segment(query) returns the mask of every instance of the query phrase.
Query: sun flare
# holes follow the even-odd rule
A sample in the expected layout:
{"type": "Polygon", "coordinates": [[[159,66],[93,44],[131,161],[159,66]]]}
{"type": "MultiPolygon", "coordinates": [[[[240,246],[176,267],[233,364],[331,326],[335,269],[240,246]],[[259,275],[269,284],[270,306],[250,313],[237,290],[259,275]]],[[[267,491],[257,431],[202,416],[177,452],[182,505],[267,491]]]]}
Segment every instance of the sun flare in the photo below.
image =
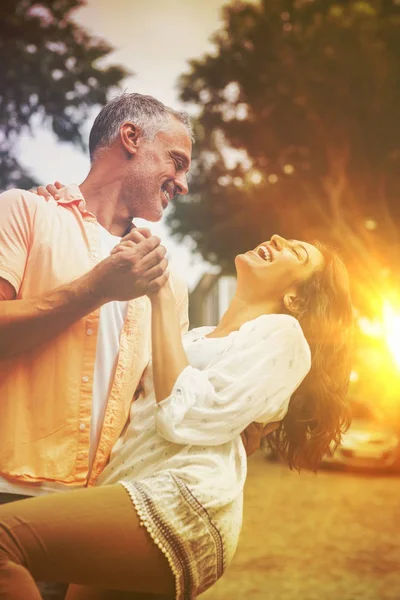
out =
{"type": "Polygon", "coordinates": [[[400,313],[397,313],[387,301],[383,308],[383,317],[384,335],[388,346],[392,354],[397,367],[400,369],[400,313]]]}

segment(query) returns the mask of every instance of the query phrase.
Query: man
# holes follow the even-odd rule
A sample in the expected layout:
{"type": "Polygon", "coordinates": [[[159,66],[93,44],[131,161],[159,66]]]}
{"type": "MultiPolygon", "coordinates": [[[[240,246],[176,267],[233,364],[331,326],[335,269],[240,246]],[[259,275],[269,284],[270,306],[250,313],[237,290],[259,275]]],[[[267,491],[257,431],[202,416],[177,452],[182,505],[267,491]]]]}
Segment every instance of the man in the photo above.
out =
{"type": "MultiPolygon", "coordinates": [[[[176,112],[149,96],[126,94],[108,103],[101,111],[92,126],[89,142],[91,170],[81,186],[71,185],[58,190],[58,199],[47,200],[30,192],[10,190],[0,196],[0,436],[0,502],[93,484],[106,463],[111,450],[127,421],[130,404],[150,355],[150,305],[145,294],[163,285],[167,278],[165,252],[158,239],[146,230],[136,231],[131,225],[135,216],[156,222],[175,195],[188,193],[186,177],[191,158],[191,127],[186,113],[176,112]],[[109,254],[123,235],[126,242],[122,252],[109,254]]],[[[177,279],[172,278],[183,331],[187,328],[187,295],[185,286],[177,279]]]]}
{"type": "MultiPolygon", "coordinates": [[[[151,97],[130,94],[121,96],[104,107],[96,119],[90,134],[91,170],[81,187],[69,186],[59,191],[60,200],[47,202],[39,196],[19,190],[7,191],[0,196],[0,466],[0,502],[93,484],[106,463],[111,450],[127,420],[130,404],[150,354],[150,304],[144,294],[162,285],[167,280],[165,252],[158,239],[145,230],[140,234],[132,228],[132,218],[137,217],[158,221],[174,195],[188,193],[186,175],[191,159],[191,129],[187,115],[173,111],[151,97]],[[110,255],[112,248],[124,237],[132,242],[120,252],[110,255]]],[[[187,328],[187,295],[185,286],[174,277],[173,283],[181,316],[182,328],[187,328]]]]}

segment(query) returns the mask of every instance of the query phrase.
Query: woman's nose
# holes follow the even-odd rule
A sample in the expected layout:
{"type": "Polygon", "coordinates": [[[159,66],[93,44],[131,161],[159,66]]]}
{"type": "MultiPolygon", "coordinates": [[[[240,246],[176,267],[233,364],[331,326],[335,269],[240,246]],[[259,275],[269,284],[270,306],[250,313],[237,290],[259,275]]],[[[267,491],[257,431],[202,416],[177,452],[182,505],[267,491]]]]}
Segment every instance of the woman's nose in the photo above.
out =
{"type": "Polygon", "coordinates": [[[288,241],[284,238],[276,234],[274,234],[271,238],[270,242],[274,245],[277,250],[282,250],[285,245],[287,242],[288,241]]]}

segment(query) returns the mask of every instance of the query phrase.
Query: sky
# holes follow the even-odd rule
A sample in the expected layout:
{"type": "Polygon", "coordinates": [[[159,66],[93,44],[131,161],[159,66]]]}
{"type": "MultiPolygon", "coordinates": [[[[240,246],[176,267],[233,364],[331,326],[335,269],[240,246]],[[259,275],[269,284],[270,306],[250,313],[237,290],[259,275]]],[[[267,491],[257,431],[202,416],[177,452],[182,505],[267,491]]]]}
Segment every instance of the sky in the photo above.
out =
{"type": "MultiPolygon", "coordinates": [[[[74,19],[92,33],[107,40],[116,50],[110,55],[109,62],[122,65],[136,74],[124,81],[125,91],[149,94],[175,108],[183,108],[178,99],[177,82],[178,76],[188,70],[188,61],[192,58],[198,58],[213,48],[210,38],[221,24],[221,10],[225,0],[88,0],[87,5],[75,13],[74,19]]],[[[50,183],[57,179],[65,183],[81,183],[86,176],[89,168],[88,157],[75,147],[60,143],[49,131],[35,130],[34,137],[25,136],[19,144],[19,156],[21,161],[40,182],[50,183]]],[[[181,274],[192,289],[203,272],[209,269],[199,256],[192,255],[189,250],[192,246],[189,242],[184,245],[173,240],[162,223],[149,225],[155,234],[160,236],[167,248],[171,267],[181,274]]],[[[146,224],[141,220],[135,220],[136,225],[146,224]]],[[[88,122],[87,133],[92,123],[88,122]]]]}

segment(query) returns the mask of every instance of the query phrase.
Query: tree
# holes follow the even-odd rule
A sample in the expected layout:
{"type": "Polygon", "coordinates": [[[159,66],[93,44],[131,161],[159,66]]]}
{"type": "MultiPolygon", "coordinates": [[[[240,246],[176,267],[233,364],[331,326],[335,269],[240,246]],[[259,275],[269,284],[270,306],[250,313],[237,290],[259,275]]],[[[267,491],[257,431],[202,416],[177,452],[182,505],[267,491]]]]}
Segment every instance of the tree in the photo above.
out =
{"type": "Polygon", "coordinates": [[[2,0],[0,4],[0,60],[2,67],[0,73],[0,189],[14,186],[29,187],[35,182],[19,163],[14,150],[15,144],[21,134],[39,122],[47,123],[60,140],[84,147],[81,130],[90,108],[95,105],[105,103],[110,89],[118,85],[128,72],[119,66],[100,67],[97,62],[109,54],[112,49],[107,43],[90,35],[71,19],[72,12],[84,5],[84,0],[2,0]]]}
{"type": "Polygon", "coordinates": [[[398,231],[400,220],[400,23],[398,0],[261,0],[257,3],[236,2],[225,8],[223,28],[214,36],[215,52],[190,62],[190,72],[180,78],[181,100],[198,108],[197,139],[190,198],[178,198],[169,220],[172,232],[178,236],[192,235],[202,256],[228,271],[237,253],[251,248],[275,232],[299,239],[321,237],[342,248],[350,268],[358,304],[366,310],[375,308],[375,300],[389,283],[390,273],[399,275],[400,247],[398,231]]]}

